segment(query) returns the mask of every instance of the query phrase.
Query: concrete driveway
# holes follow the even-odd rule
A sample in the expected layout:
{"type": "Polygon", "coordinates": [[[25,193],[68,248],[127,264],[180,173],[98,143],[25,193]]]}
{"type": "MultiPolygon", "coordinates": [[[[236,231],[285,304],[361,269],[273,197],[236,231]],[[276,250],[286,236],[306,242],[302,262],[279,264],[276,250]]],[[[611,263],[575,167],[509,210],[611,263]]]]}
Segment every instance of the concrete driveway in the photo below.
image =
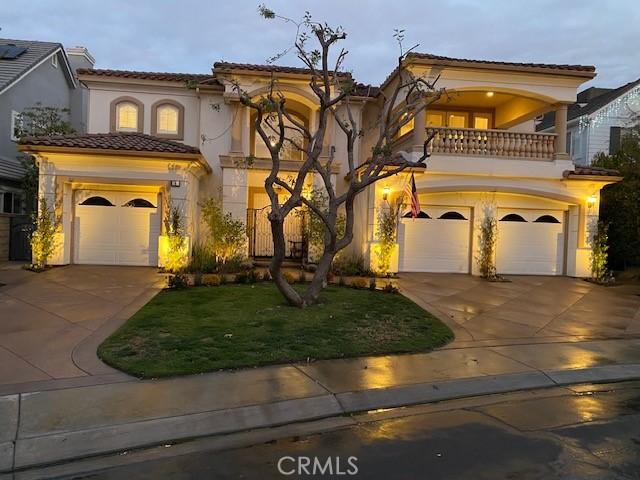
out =
{"type": "Polygon", "coordinates": [[[640,286],[601,287],[578,279],[563,277],[526,276],[508,276],[505,282],[489,282],[467,275],[441,274],[403,273],[399,282],[402,292],[407,296],[448,323],[456,333],[456,341],[449,346],[458,347],[473,343],[539,343],[545,341],[602,338],[619,338],[640,336],[640,286]]]}
{"type": "Polygon", "coordinates": [[[136,267],[73,266],[56,268],[40,274],[24,271],[17,265],[4,265],[0,272],[0,299],[0,392],[7,391],[8,385],[40,383],[57,379],[70,379],[95,375],[121,375],[100,362],[95,355],[95,349],[101,340],[157,293],[163,279],[154,268],[136,267]]]}

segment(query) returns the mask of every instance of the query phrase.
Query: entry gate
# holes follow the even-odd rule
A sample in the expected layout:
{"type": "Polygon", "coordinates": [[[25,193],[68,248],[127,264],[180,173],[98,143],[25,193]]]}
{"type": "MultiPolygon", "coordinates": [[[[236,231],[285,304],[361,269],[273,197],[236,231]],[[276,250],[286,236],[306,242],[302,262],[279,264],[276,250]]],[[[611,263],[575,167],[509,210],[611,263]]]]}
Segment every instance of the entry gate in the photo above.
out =
{"type": "MultiPolygon", "coordinates": [[[[247,209],[247,222],[249,238],[249,255],[252,257],[272,257],[274,253],[273,240],[270,222],[268,216],[271,207],[266,207],[259,209],[247,209]]],[[[304,215],[295,210],[286,217],[284,224],[285,246],[285,254],[288,259],[301,260],[304,256],[306,252],[306,242],[304,232],[305,220],[304,215]]]]}

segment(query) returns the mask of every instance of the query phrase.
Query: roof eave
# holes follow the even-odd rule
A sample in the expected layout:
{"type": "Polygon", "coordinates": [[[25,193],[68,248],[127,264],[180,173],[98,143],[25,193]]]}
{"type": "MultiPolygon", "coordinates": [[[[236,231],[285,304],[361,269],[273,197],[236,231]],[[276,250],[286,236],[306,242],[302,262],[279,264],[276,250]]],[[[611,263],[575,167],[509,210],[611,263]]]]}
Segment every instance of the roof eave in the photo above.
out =
{"type": "Polygon", "coordinates": [[[19,151],[27,153],[57,153],[80,154],[113,155],[161,158],[166,159],[190,161],[195,160],[202,164],[208,172],[211,172],[211,168],[205,160],[201,153],[180,153],[134,150],[105,149],[78,147],[64,147],[40,145],[18,144],[17,147],[19,151]]]}
{"type": "Polygon", "coordinates": [[[589,79],[593,78],[598,74],[594,71],[542,67],[530,66],[504,65],[481,62],[470,62],[447,60],[430,59],[415,57],[408,57],[403,63],[404,66],[414,64],[437,66],[444,66],[468,68],[472,69],[495,70],[508,71],[522,73],[535,73],[558,76],[562,76],[579,77],[589,79]]]}

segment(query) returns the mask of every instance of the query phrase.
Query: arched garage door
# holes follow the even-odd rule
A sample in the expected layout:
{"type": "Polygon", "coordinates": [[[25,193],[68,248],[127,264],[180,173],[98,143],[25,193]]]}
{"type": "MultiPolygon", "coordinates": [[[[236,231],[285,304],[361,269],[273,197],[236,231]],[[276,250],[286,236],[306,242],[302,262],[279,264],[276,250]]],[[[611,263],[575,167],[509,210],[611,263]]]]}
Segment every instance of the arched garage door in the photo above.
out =
{"type": "Polygon", "coordinates": [[[469,273],[470,237],[470,209],[462,207],[427,207],[423,207],[422,218],[415,219],[403,217],[400,222],[398,233],[399,253],[399,270],[407,272],[428,272],[469,273]]]}
{"type": "Polygon", "coordinates": [[[146,193],[78,190],[75,195],[74,238],[74,263],[87,264],[156,266],[158,255],[158,237],[160,233],[160,208],[158,195],[146,193]]]}
{"type": "Polygon", "coordinates": [[[498,209],[498,236],[496,248],[496,266],[498,274],[562,275],[564,258],[564,215],[562,211],[548,210],[532,210],[498,209]]]}

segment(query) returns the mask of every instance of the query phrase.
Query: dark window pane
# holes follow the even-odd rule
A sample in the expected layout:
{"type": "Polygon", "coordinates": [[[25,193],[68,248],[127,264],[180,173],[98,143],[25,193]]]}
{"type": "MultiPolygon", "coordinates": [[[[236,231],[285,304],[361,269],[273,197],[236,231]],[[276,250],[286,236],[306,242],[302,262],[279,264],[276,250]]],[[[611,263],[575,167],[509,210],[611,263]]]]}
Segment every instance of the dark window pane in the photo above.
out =
{"type": "Polygon", "coordinates": [[[131,200],[123,205],[124,207],[145,208],[156,208],[152,203],[145,199],[140,198],[136,198],[131,200]]]}
{"type": "Polygon", "coordinates": [[[557,224],[562,223],[552,215],[544,215],[539,217],[535,220],[535,223],[552,223],[557,224]]]}
{"type": "Polygon", "coordinates": [[[103,197],[98,196],[94,196],[87,199],[80,204],[81,205],[96,206],[114,206],[110,201],[103,197]]]}
{"type": "Polygon", "coordinates": [[[455,220],[466,220],[466,219],[463,215],[458,212],[452,211],[443,214],[438,218],[440,219],[455,220]]]}
{"type": "Polygon", "coordinates": [[[503,217],[500,221],[507,222],[527,222],[523,217],[517,214],[513,213],[512,214],[508,214],[503,217]]]}

